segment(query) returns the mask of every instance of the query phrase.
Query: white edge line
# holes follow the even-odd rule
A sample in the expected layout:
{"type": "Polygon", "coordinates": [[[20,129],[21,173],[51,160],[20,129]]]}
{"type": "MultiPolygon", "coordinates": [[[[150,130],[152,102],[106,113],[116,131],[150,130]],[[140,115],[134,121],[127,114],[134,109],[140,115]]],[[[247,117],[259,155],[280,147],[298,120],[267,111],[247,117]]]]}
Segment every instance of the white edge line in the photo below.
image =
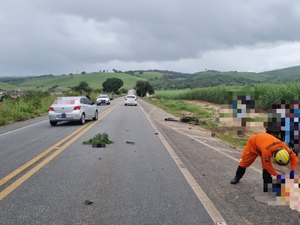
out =
{"type": "MultiPolygon", "coordinates": [[[[213,221],[216,224],[223,222],[225,224],[226,224],[225,220],[222,216],[221,214],[211,201],[197,182],[191,174],[186,168],[181,168],[183,167],[179,165],[184,165],[175,152],[166,140],[162,135],[158,135],[164,145],[166,149],[185,178],[202,204],[213,221]]],[[[154,130],[158,130],[157,128],[151,120],[149,115],[145,111],[142,106],[141,108],[149,122],[154,129],[154,130]]]]}
{"type": "Polygon", "coordinates": [[[10,131],[0,134],[0,136],[3,136],[14,132],[28,128],[36,125],[42,123],[44,123],[49,120],[43,120],[45,121],[40,121],[40,122],[25,126],[14,130],[10,131]]]}
{"type": "MultiPolygon", "coordinates": [[[[187,134],[175,129],[175,128],[169,126],[165,124],[158,121],[157,122],[173,130],[190,138],[215,151],[235,161],[239,163],[240,161],[241,160],[237,159],[229,154],[225,153],[224,151],[220,150],[219,149],[212,146],[204,142],[199,140],[200,139],[195,138],[192,136],[188,134],[187,134]]],[[[249,167],[248,168],[253,170],[259,173],[262,173],[261,170],[258,169],[253,166],[249,167]]]]}

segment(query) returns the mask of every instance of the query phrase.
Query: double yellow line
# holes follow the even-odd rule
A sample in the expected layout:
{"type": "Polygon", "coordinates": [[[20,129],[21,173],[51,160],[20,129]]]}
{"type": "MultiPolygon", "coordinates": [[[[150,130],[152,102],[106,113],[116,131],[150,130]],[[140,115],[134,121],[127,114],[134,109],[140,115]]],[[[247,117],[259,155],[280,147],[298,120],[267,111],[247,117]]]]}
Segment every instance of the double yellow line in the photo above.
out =
{"type": "Polygon", "coordinates": [[[73,143],[81,136],[91,128],[94,126],[102,119],[116,108],[116,105],[103,112],[96,122],[82,126],[52,146],[35,157],[12,172],[0,180],[0,187],[18,175],[25,170],[32,166],[40,160],[45,157],[45,158],[26,173],[11,184],[2,191],[0,193],[0,201],[3,199],[23,183],[44,166],[62,152],[73,143]],[[47,157],[45,156],[50,155],[47,157]]]}

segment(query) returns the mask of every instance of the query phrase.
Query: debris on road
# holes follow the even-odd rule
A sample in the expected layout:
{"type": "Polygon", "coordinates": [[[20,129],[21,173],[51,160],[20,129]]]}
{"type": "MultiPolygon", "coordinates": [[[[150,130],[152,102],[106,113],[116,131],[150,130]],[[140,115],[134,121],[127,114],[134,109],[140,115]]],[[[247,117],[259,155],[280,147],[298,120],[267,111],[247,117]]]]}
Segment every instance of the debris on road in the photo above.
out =
{"type": "Polygon", "coordinates": [[[86,199],[83,203],[83,204],[88,205],[94,204],[93,203],[93,201],[87,200],[86,199]]]}
{"type": "Polygon", "coordinates": [[[134,146],[135,142],[131,141],[126,141],[127,144],[133,144],[134,146]]]}
{"type": "Polygon", "coordinates": [[[185,116],[180,118],[180,122],[189,123],[190,122],[194,122],[198,123],[199,122],[198,118],[195,117],[185,116]]]}
{"type": "Polygon", "coordinates": [[[164,119],[166,120],[164,121],[172,121],[179,122],[179,120],[178,119],[174,119],[174,118],[169,117],[164,119]]]}

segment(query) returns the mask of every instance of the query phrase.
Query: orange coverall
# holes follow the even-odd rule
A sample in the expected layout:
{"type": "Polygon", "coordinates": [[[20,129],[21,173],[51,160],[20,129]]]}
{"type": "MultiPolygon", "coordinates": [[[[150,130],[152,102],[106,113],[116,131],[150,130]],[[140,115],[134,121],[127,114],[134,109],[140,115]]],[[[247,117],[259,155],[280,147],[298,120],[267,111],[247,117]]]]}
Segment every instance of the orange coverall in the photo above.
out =
{"type": "Polygon", "coordinates": [[[288,151],[290,158],[290,162],[292,170],[296,171],[298,164],[298,158],[294,152],[283,142],[276,138],[272,135],[267,133],[259,133],[251,136],[248,140],[243,152],[241,156],[241,160],[239,165],[244,168],[249,167],[255,160],[260,154],[261,158],[262,164],[263,169],[267,170],[271,174],[275,176],[278,174],[272,165],[272,158],[274,151],[282,148],[288,151]]]}

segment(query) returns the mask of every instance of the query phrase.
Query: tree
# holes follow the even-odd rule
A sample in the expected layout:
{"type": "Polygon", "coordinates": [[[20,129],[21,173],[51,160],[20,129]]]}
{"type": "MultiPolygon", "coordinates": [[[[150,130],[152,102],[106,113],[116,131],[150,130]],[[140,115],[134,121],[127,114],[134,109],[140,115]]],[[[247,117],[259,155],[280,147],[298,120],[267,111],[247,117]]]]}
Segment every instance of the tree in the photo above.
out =
{"type": "Polygon", "coordinates": [[[92,89],[86,81],[81,81],[78,86],[72,87],[71,89],[77,92],[83,93],[82,92],[88,93],[92,92],[92,89]]]}
{"type": "Polygon", "coordinates": [[[150,95],[154,94],[154,90],[150,83],[148,81],[138,80],[136,84],[136,89],[137,95],[142,97],[146,95],[147,91],[150,95]]]}
{"type": "Polygon", "coordinates": [[[123,85],[123,81],[121,79],[117,78],[108,78],[102,83],[103,91],[106,92],[111,92],[116,93],[123,85]]]}

